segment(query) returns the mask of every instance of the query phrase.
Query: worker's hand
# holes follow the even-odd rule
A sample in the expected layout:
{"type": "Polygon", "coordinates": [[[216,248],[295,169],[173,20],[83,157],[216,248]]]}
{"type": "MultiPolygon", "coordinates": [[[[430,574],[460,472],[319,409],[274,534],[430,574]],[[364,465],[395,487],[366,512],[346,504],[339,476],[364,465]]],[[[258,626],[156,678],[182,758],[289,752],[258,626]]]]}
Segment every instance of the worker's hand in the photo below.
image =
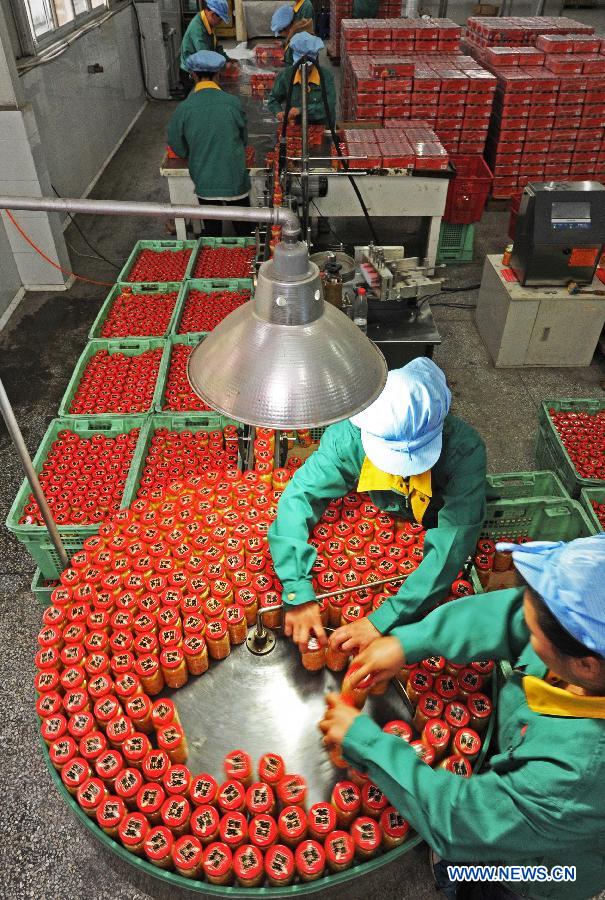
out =
{"type": "Polygon", "coordinates": [[[279,111],[278,113],[277,111],[276,117],[279,122],[282,122],[284,117],[284,113],[283,111],[279,111]]]}
{"type": "Polygon", "coordinates": [[[291,637],[298,646],[301,652],[305,651],[310,637],[314,635],[322,646],[327,645],[327,637],[322,624],[319,604],[315,601],[311,601],[291,609],[286,613],[284,623],[284,632],[286,636],[291,637]]]}
{"type": "Polygon", "coordinates": [[[330,645],[333,650],[340,650],[351,653],[362,651],[374,641],[380,637],[380,633],[368,618],[364,617],[346,625],[340,627],[334,631],[330,638],[330,645]]]}
{"type": "Polygon", "coordinates": [[[295,107],[293,107],[289,110],[288,117],[288,121],[292,123],[295,121],[300,114],[300,109],[295,107]]]}
{"type": "Polygon", "coordinates": [[[346,734],[357,717],[361,715],[360,711],[344,702],[338,694],[332,692],[326,696],[327,708],[323,718],[318,725],[324,736],[324,744],[330,749],[336,747],[340,748],[346,734]]]}
{"type": "Polygon", "coordinates": [[[352,688],[356,687],[366,676],[371,676],[372,685],[390,681],[400,670],[405,663],[405,656],[399,640],[394,637],[382,637],[374,641],[354,659],[354,668],[347,677],[352,688]]]}

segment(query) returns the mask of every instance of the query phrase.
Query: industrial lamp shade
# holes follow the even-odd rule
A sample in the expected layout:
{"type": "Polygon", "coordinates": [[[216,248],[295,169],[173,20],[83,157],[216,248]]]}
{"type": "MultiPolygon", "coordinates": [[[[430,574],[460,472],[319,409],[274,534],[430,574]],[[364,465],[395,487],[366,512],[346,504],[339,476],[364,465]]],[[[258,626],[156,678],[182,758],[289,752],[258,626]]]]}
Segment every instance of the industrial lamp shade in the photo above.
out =
{"type": "Polygon", "coordinates": [[[278,244],[273,259],[261,264],[254,300],[242,305],[228,316],[197,346],[189,357],[188,376],[194,392],[212,408],[238,421],[256,426],[280,429],[300,429],[331,424],[354,415],[370,405],[380,393],[386,381],[387,365],[379,350],[344,313],[324,301],[318,267],[309,260],[306,243],[278,244]]]}

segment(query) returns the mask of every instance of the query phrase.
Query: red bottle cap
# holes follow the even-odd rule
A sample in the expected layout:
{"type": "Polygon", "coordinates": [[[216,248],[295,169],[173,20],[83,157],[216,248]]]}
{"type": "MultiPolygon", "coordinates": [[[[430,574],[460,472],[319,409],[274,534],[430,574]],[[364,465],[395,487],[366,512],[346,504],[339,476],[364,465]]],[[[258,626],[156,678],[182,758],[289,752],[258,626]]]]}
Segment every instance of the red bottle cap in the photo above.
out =
{"type": "Polygon", "coordinates": [[[213,804],[216,800],[218,793],[218,787],[217,783],[213,777],[205,772],[193,778],[188,795],[194,804],[198,805],[207,804],[213,804]]]}
{"type": "Polygon", "coordinates": [[[184,835],[177,840],[172,849],[172,857],[175,867],[181,870],[193,870],[199,866],[203,857],[203,849],[200,841],[197,837],[190,835],[184,835]]]}
{"type": "Polygon", "coordinates": [[[295,859],[296,867],[299,874],[304,877],[309,877],[313,878],[319,876],[325,868],[326,858],[324,850],[321,844],[314,840],[305,840],[296,847],[295,859]]]}
{"type": "Polygon", "coordinates": [[[256,782],[249,787],[246,794],[246,806],[251,816],[271,812],[275,804],[275,799],[273,791],[270,785],[262,782],[256,782]]]}
{"type": "Polygon", "coordinates": [[[40,718],[46,718],[60,713],[63,708],[61,696],[55,691],[51,691],[41,695],[36,702],[36,712],[40,718]]]}
{"type": "Polygon", "coordinates": [[[124,818],[120,824],[119,829],[119,838],[126,847],[131,847],[143,843],[150,829],[149,823],[145,815],[139,812],[130,812],[124,818]]]}
{"type": "Polygon", "coordinates": [[[220,817],[216,807],[207,804],[196,807],[191,815],[190,826],[192,833],[198,837],[204,843],[212,839],[217,834],[220,822],[220,817]]]}
{"type": "Polygon", "coordinates": [[[434,687],[434,692],[446,702],[454,700],[458,694],[458,684],[456,679],[452,676],[448,674],[441,674],[435,678],[433,689],[434,687]]]}
{"type": "Polygon", "coordinates": [[[239,810],[243,808],[245,804],[245,789],[239,781],[233,780],[228,780],[219,786],[218,795],[218,806],[225,812],[229,812],[239,810]]]}
{"type": "Polygon", "coordinates": [[[404,740],[408,743],[412,741],[413,733],[412,728],[409,723],[403,720],[392,720],[383,727],[383,731],[387,733],[396,735],[404,740]]]}
{"type": "Polygon", "coordinates": [[[126,768],[120,773],[115,782],[115,791],[116,795],[127,801],[135,798],[139,790],[143,784],[143,778],[139,770],[135,768],[126,768]]]}
{"type": "Polygon", "coordinates": [[[292,775],[287,775],[281,779],[277,786],[277,795],[282,806],[295,805],[303,805],[306,797],[307,785],[305,779],[299,775],[296,774],[292,775]]]}
{"type": "Polygon", "coordinates": [[[91,777],[81,784],[77,792],[77,800],[80,806],[86,810],[92,810],[98,807],[106,795],[106,791],[105,787],[100,779],[91,777]]]}
{"type": "Polygon", "coordinates": [[[477,732],[470,728],[464,727],[459,730],[454,739],[454,749],[456,754],[465,757],[475,757],[479,752],[481,748],[481,739],[477,732]]]}
{"type": "Polygon", "coordinates": [[[144,759],[142,765],[143,774],[148,781],[161,781],[170,767],[170,762],[167,753],[161,749],[150,751],[144,759]]]}
{"type": "Polygon", "coordinates": [[[446,662],[445,657],[441,656],[432,656],[423,660],[421,664],[424,669],[435,676],[440,674],[444,670],[446,662]]]}
{"type": "Polygon", "coordinates": [[[220,878],[227,874],[232,868],[233,862],[231,849],[224,842],[214,842],[209,845],[204,853],[203,864],[204,871],[207,877],[213,877],[220,878]]]}
{"type": "Polygon", "coordinates": [[[149,739],[146,734],[139,732],[135,732],[126,740],[122,746],[122,752],[127,763],[132,764],[140,764],[144,758],[151,749],[151,744],[149,739]]]}
{"type": "Polygon", "coordinates": [[[121,707],[115,696],[109,695],[95,702],[94,707],[94,716],[99,724],[104,725],[116,716],[121,712],[121,707]]]}
{"type": "Polygon", "coordinates": [[[389,806],[389,801],[381,790],[376,785],[371,782],[366,782],[361,790],[361,796],[363,805],[369,809],[378,816],[379,813],[389,806]]]}
{"type": "Polygon", "coordinates": [[[466,694],[469,694],[481,692],[483,685],[483,679],[481,675],[473,669],[469,667],[466,667],[458,672],[458,684],[461,691],[466,694]]]}
{"type": "Polygon", "coordinates": [[[333,806],[328,803],[320,802],[313,805],[309,811],[308,816],[308,826],[310,831],[315,835],[319,837],[324,837],[334,830],[336,823],[336,814],[333,806]]]}
{"type": "Polygon", "coordinates": [[[191,784],[192,778],[190,770],[186,765],[178,764],[171,767],[164,777],[163,781],[163,785],[168,795],[184,795],[188,794],[191,784]]]}
{"type": "Polygon", "coordinates": [[[280,836],[285,840],[294,843],[298,842],[306,833],[307,829],[307,818],[305,813],[301,807],[291,805],[284,808],[281,812],[278,819],[278,828],[280,836]]]}
{"type": "Polygon", "coordinates": [[[280,844],[273,844],[267,851],[265,855],[265,870],[267,874],[273,881],[280,882],[288,881],[292,877],[295,870],[295,862],[294,857],[290,849],[284,845],[280,844]]]}
{"type": "Polygon", "coordinates": [[[427,765],[432,766],[435,761],[435,751],[420,740],[415,740],[410,743],[410,745],[414,750],[420,759],[424,761],[427,765]]]}
{"type": "Polygon", "coordinates": [[[423,729],[423,739],[428,746],[432,748],[437,752],[444,749],[448,746],[451,736],[449,725],[443,719],[431,719],[425,725],[423,729]]]}
{"type": "Polygon", "coordinates": [[[175,829],[183,827],[187,822],[189,818],[191,809],[189,802],[184,796],[175,795],[173,796],[168,796],[162,805],[160,813],[165,826],[175,829]]]}
{"type": "Polygon", "coordinates": [[[95,761],[95,770],[98,776],[103,779],[109,781],[115,779],[123,767],[123,761],[122,754],[115,750],[110,749],[102,753],[95,761]]]}
{"type": "Polygon", "coordinates": [[[491,701],[487,695],[480,693],[474,693],[469,696],[468,701],[468,708],[471,715],[475,718],[485,720],[489,718],[493,710],[493,706],[491,701]]]}
{"type": "Polygon", "coordinates": [[[153,816],[159,812],[165,800],[165,792],[162,786],[158,784],[148,783],[144,783],[140,788],[136,796],[136,803],[139,810],[144,814],[148,816],[153,816]]]}
{"type": "Polygon", "coordinates": [[[324,844],[326,857],[331,862],[339,866],[347,866],[353,861],[355,848],[355,843],[350,833],[342,830],[332,830],[327,836],[324,844]]]}
{"type": "Polygon", "coordinates": [[[433,676],[425,670],[418,667],[415,667],[410,674],[408,681],[408,685],[412,687],[418,695],[432,690],[434,682],[433,676]]]}
{"type": "Polygon", "coordinates": [[[124,803],[119,797],[110,795],[105,798],[97,808],[96,816],[97,822],[101,828],[118,828],[126,813],[126,808],[124,803]]]}
{"type": "Polygon", "coordinates": [[[41,733],[44,740],[48,743],[52,742],[65,735],[67,731],[67,720],[65,716],[61,714],[57,714],[46,718],[42,721],[41,728],[41,733]]]}
{"type": "Polygon", "coordinates": [[[355,814],[358,812],[361,806],[361,794],[359,788],[352,781],[340,781],[334,787],[332,794],[332,801],[336,808],[344,812],[355,814]]]}
{"type": "Polygon", "coordinates": [[[71,736],[67,735],[58,739],[52,743],[49,749],[49,756],[53,764],[56,768],[60,768],[64,766],[77,755],[78,749],[76,742],[71,736]]]}
{"type": "Polygon", "coordinates": [[[147,857],[152,861],[160,862],[171,855],[174,842],[173,836],[169,829],[163,826],[158,826],[150,829],[145,839],[144,850],[147,857]]]}
{"type": "Polygon", "coordinates": [[[91,731],[80,739],[79,746],[80,755],[88,761],[96,761],[107,749],[107,740],[104,734],[100,731],[91,731]]]}
{"type": "Polygon", "coordinates": [[[247,819],[242,813],[235,811],[224,814],[220,822],[219,829],[220,840],[233,849],[238,846],[247,839],[248,831],[247,819]]]}
{"type": "Polygon", "coordinates": [[[410,829],[410,825],[396,809],[390,806],[382,812],[379,821],[381,827],[385,835],[391,838],[400,840],[405,838],[410,829]]]}
{"type": "Polygon", "coordinates": [[[351,824],[351,835],[356,847],[364,853],[370,853],[376,850],[380,847],[382,835],[380,826],[373,818],[363,816],[358,818],[351,824]]]}
{"type": "Polygon", "coordinates": [[[424,716],[429,719],[436,719],[442,717],[444,710],[444,701],[435,693],[429,692],[420,696],[418,703],[418,711],[424,716]]]}
{"type": "Polygon", "coordinates": [[[264,869],[264,860],[263,855],[259,848],[252,844],[244,844],[235,851],[233,858],[233,867],[235,875],[239,880],[244,882],[257,880],[263,873],[264,869]]]}
{"type": "Polygon", "coordinates": [[[224,769],[227,779],[234,779],[243,782],[247,780],[252,774],[252,762],[250,757],[244,750],[233,750],[225,756],[224,763],[224,769]]]}

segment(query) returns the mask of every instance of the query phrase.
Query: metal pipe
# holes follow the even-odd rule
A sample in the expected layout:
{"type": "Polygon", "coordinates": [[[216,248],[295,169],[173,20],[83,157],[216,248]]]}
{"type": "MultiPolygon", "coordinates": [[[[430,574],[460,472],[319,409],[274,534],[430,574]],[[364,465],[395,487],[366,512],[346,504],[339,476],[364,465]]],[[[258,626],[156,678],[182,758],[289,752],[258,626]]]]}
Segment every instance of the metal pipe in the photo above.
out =
{"type": "Polygon", "coordinates": [[[64,568],[69,567],[69,559],[60,536],[58,529],[46,500],[36,472],[3,384],[0,379],[0,408],[10,436],[18,454],[26,476],[39,507],[46,525],[49,531],[50,538],[64,568]]]}
{"type": "Polygon", "coordinates": [[[194,220],[213,219],[217,220],[242,221],[282,226],[285,240],[298,237],[300,226],[297,215],[288,207],[276,208],[199,205],[176,205],[165,203],[66,198],[10,196],[2,195],[0,199],[0,209],[45,211],[58,213],[127,216],[138,216],[154,218],[186,218],[194,220]]]}
{"type": "Polygon", "coordinates": [[[274,460],[274,468],[281,468],[281,432],[278,428],[275,432],[274,460]]]}
{"type": "Polygon", "coordinates": [[[302,238],[309,243],[308,227],[309,219],[309,159],[308,136],[308,86],[309,68],[311,63],[306,60],[302,63],[301,70],[301,129],[302,133],[301,166],[302,208],[302,238]]]}

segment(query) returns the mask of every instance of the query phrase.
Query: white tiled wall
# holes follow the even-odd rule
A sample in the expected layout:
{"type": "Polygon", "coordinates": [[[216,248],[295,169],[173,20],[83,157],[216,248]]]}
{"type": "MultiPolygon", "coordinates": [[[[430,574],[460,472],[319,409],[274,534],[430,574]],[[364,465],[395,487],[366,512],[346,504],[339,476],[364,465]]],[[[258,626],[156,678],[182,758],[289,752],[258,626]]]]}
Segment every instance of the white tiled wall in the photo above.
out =
{"type": "Polygon", "coordinates": [[[138,60],[137,40],[132,9],[127,7],[100,26],[77,40],[60,57],[21,76],[21,83],[26,97],[32,104],[51,182],[63,196],[81,196],[95,178],[144,103],[144,97],[138,60]],[[99,74],[88,74],[87,67],[98,62],[105,70],[99,74]]]}

